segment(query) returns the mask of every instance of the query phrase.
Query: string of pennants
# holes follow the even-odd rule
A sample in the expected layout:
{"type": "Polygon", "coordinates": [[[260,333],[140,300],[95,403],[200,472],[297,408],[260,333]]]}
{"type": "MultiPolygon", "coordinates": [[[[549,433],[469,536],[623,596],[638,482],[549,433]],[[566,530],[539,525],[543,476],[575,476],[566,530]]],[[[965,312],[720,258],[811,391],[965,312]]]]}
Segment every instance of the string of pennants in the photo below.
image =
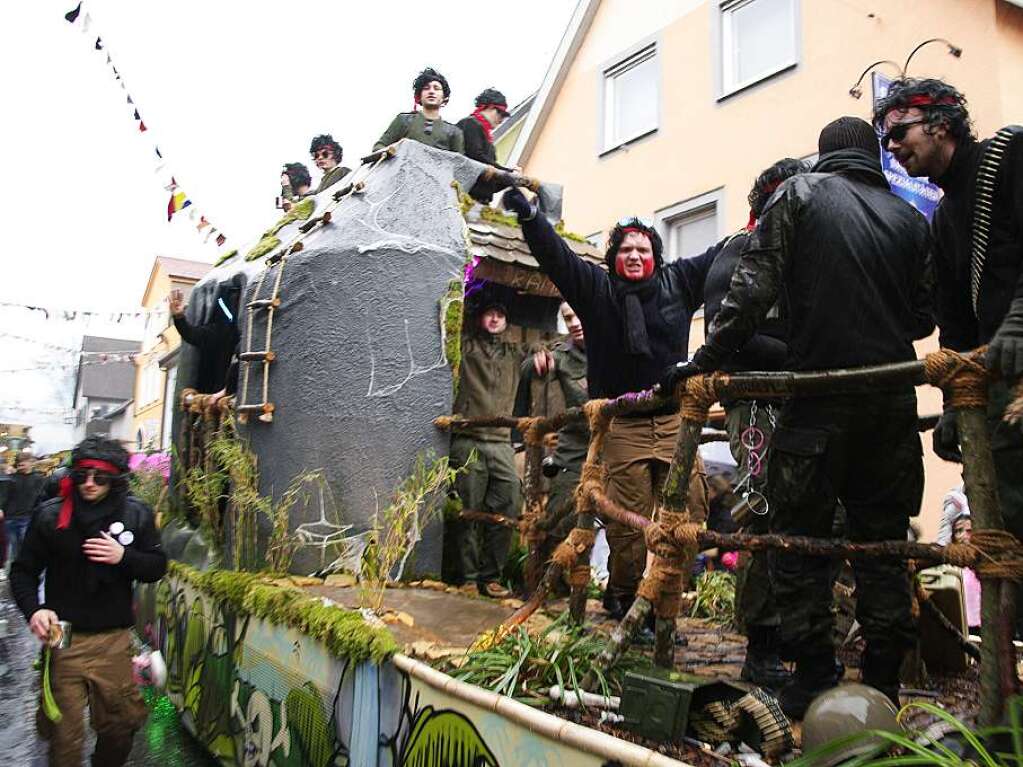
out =
{"type": "Polygon", "coordinates": [[[0,301],[0,308],[24,309],[30,311],[40,313],[47,320],[70,322],[97,320],[120,324],[125,321],[132,322],[148,321],[153,318],[167,320],[168,311],[167,307],[149,310],[140,309],[123,311],[115,310],[96,311],[72,307],[65,307],[43,306],[5,301],[0,301]]]}
{"type": "MultiPolygon", "coordinates": [[[[228,237],[197,210],[190,197],[179,185],[174,175],[169,174],[163,155],[158,145],[153,142],[153,156],[156,174],[163,176],[165,190],[170,194],[167,206],[167,219],[169,223],[177,213],[187,210],[186,215],[207,244],[212,238],[217,247],[223,247],[228,237]]],[[[147,133],[149,130],[134,99],[130,93],[101,36],[97,34],[93,47],[95,51],[105,52],[107,66],[125,94],[127,106],[132,110],[133,118],[140,133],[147,133]]],[[[84,2],[79,2],[75,8],[64,14],[66,21],[78,27],[82,34],[92,39],[93,21],[88,9],[83,11],[84,2]]]]}

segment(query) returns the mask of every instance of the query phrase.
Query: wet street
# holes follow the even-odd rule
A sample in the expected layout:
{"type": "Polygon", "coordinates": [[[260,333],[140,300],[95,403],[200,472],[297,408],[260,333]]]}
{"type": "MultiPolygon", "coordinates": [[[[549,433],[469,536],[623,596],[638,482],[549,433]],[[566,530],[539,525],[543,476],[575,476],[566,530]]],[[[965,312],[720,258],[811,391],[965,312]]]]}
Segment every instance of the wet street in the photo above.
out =
{"type": "MultiPolygon", "coordinates": [[[[34,723],[39,674],[31,667],[38,653],[39,643],[30,633],[10,597],[7,582],[0,584],[0,763],[6,767],[46,766],[46,744],[36,739],[34,723]],[[6,636],[2,629],[6,620],[6,636]]],[[[212,767],[216,764],[181,727],[172,704],[165,696],[149,695],[147,699],[151,713],[146,725],[136,735],[134,746],[127,764],[136,767],[212,767]]],[[[92,747],[91,740],[83,753],[86,764],[92,747]]]]}

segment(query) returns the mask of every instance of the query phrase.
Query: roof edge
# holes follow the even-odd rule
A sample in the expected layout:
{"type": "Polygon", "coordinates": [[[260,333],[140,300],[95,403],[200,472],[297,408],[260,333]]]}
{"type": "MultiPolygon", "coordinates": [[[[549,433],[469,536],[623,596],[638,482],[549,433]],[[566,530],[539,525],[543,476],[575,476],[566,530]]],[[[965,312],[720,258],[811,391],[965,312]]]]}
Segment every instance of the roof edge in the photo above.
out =
{"type": "Polygon", "coordinates": [[[552,108],[554,99],[563,83],[586,34],[600,5],[600,0],[579,0],[530,110],[523,127],[509,156],[509,165],[523,165],[527,162],[536,142],[537,136],[552,108]]]}

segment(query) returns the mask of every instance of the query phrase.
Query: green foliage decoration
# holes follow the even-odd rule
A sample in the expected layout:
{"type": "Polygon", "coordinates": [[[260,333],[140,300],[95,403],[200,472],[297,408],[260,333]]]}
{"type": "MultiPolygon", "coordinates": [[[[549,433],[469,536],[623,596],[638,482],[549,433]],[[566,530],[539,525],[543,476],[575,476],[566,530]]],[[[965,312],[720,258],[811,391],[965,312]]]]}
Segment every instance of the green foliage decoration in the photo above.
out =
{"type": "Polygon", "coordinates": [[[297,202],[293,203],[289,211],[268,230],[263,235],[264,238],[277,235],[283,228],[289,224],[299,220],[308,220],[314,211],[316,204],[315,198],[311,197],[307,197],[297,202]]]}
{"type": "Polygon", "coordinates": [[[461,340],[464,315],[464,300],[463,283],[461,279],[453,279],[448,284],[448,288],[442,303],[445,338],[445,355],[452,375],[454,394],[457,395],[458,382],[461,358],[461,340]]]}
{"type": "Polygon", "coordinates": [[[294,628],[325,645],[333,653],[356,662],[370,660],[379,664],[398,651],[397,643],[387,630],[369,625],[358,612],[327,604],[317,597],[310,597],[297,588],[278,585],[272,582],[273,574],[260,574],[226,570],[212,570],[201,572],[179,562],[171,562],[169,571],[172,577],[180,579],[207,596],[227,604],[239,613],[259,618],[278,625],[294,628]]]}
{"type": "Polygon", "coordinates": [[[220,256],[214,264],[214,267],[217,267],[225,263],[235,257],[239,253],[238,249],[233,249],[220,256]]]}
{"type": "Polygon", "coordinates": [[[282,243],[279,238],[272,234],[267,233],[263,237],[245,256],[245,261],[252,261],[268,255],[282,243]]]}
{"type": "Polygon", "coordinates": [[[733,623],[735,618],[735,578],[732,574],[722,570],[706,571],[698,577],[696,583],[696,599],[689,614],[693,617],[706,619],[715,624],[722,625],[733,623]]]}

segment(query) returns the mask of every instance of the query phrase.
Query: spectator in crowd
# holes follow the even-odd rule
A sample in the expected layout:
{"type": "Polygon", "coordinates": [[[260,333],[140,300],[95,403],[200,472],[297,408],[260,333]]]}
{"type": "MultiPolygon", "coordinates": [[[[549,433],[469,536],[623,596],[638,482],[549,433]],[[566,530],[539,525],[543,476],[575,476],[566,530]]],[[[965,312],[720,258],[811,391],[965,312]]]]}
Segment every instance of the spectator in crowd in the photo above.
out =
{"type": "MultiPolygon", "coordinates": [[[[1023,539],[1023,430],[1002,420],[1012,387],[1023,374],[1023,130],[1017,126],[1002,129],[997,136],[977,142],[964,95],[942,80],[909,78],[892,82],[887,95],[874,106],[875,126],[883,133],[882,142],[911,176],[926,176],[944,190],[931,224],[937,291],[936,311],[941,347],[964,352],[987,344],[985,363],[994,376],[988,394],[988,430],[995,467],[998,495],[1007,531],[1023,539]]],[[[961,462],[956,414],[948,405],[933,434],[935,452],[945,460],[961,462]]]]}
{"type": "MultiPolygon", "coordinates": [[[[475,99],[476,108],[473,113],[458,122],[457,126],[463,133],[465,155],[474,160],[490,165],[495,165],[497,160],[492,133],[509,115],[506,99],[502,93],[491,87],[481,92],[475,99]]],[[[490,203],[494,193],[505,187],[494,181],[490,181],[480,178],[468,192],[477,201],[486,204],[490,203]]]]}
{"type": "MultiPolygon", "coordinates": [[[[450,454],[452,466],[467,468],[457,477],[456,486],[465,517],[457,523],[458,549],[461,561],[460,576],[466,591],[501,599],[510,593],[499,581],[510,548],[511,532],[508,526],[482,515],[491,515],[511,521],[519,517],[520,485],[508,428],[477,426],[458,431],[452,435],[450,454]]],[[[511,413],[514,403],[523,353],[521,345],[507,338],[507,311],[503,303],[484,301],[463,335],[458,390],[454,405],[455,413],[467,417],[511,413]]]]}
{"type": "Polygon", "coordinates": [[[11,561],[15,559],[25,536],[39,495],[45,482],[45,477],[34,469],[35,462],[31,453],[23,452],[18,455],[15,473],[11,476],[12,481],[3,513],[11,561]]]}
{"type": "MultiPolygon", "coordinates": [[[[505,191],[502,203],[516,214],[531,253],[580,317],[587,342],[587,378],[590,397],[603,398],[651,388],[657,383],[664,366],[679,361],[686,354],[691,316],[703,305],[704,283],[714,255],[710,252],[664,264],[661,239],[651,222],[632,216],[621,219],[611,230],[606,256],[607,271],[575,255],[538,211],[536,201],[529,201],[519,189],[505,191]]],[[[651,517],[676,447],[682,417],[673,405],[660,412],[615,417],[607,436],[602,458],[608,473],[607,493],[614,502],[636,513],[651,517]]],[[[610,575],[604,601],[605,609],[618,619],[630,608],[646,566],[646,549],[642,533],[620,523],[607,524],[610,575]]],[[[690,483],[688,513],[693,521],[702,522],[707,517],[706,483],[702,461],[697,459],[690,483]]]]}
{"type": "Polygon", "coordinates": [[[433,147],[463,154],[465,147],[462,131],[455,125],[445,122],[440,115],[441,110],[448,102],[451,92],[448,82],[442,75],[431,68],[426,68],[413,81],[414,108],[412,112],[399,113],[374,145],[374,150],[379,150],[404,138],[408,138],[433,147]]]}
{"type": "Polygon", "coordinates": [[[287,163],[283,168],[281,177],[282,199],[282,206],[285,211],[289,210],[294,202],[302,199],[310,194],[312,181],[307,167],[301,163],[287,163]]]}
{"type": "MultiPolygon", "coordinates": [[[[735,270],[728,293],[704,343],[691,360],[667,375],[664,384],[673,388],[685,376],[718,370],[748,343],[778,301],[785,301],[790,323],[785,369],[801,371],[892,363],[916,359],[913,343],[933,330],[931,295],[933,284],[926,219],[909,204],[892,193],[881,168],[876,134],[868,122],[845,116],[824,127],[819,138],[820,159],[814,172],[786,179],[769,201],[735,270]]],[[[838,500],[845,506],[848,538],[857,542],[905,540],[910,517],[918,515],[923,488],[922,452],[918,433],[915,389],[909,384],[860,396],[793,397],[785,406],[772,439],[768,478],[772,532],[829,538],[838,500]]],[[[796,661],[795,681],[781,689],[781,705],[789,716],[800,719],[815,696],[838,683],[833,633],[832,570],[828,559],[779,550],[772,559],[772,576],[781,618],[779,635],[782,658],[796,661]]],[[[860,558],[853,563],[857,585],[857,614],[866,642],[861,668],[863,680],[898,704],[899,671],[905,651],[916,639],[905,561],[860,558]]]]}
{"type": "Polygon", "coordinates": [[[85,736],[84,709],[89,707],[89,720],[97,738],[91,764],[109,767],[123,765],[131,749],[134,732],[145,722],[148,711],[132,678],[133,582],[155,582],[165,574],[167,564],[150,508],[128,492],[128,454],[116,441],[90,436],[73,449],[71,473],[57,498],[40,505],[10,574],[11,591],[33,634],[43,643],[51,642],[61,620],[71,623],[74,639],[68,647],[51,651],[49,675],[53,697],[63,717],[58,725],[50,721],[40,708],[36,720],[42,737],[49,742],[49,763],[57,767],[81,766],[85,736]],[[45,570],[45,602],[40,602],[39,585],[45,570]]]}
{"type": "Polygon", "coordinates": [[[314,193],[319,194],[335,184],[350,173],[350,169],[341,165],[343,150],[340,144],[334,140],[331,134],[320,134],[313,139],[310,146],[310,153],[315,164],[321,171],[323,175],[317,188],[314,193]]]}
{"type": "MultiPolygon", "coordinates": [[[[965,595],[967,622],[970,633],[979,633],[981,622],[981,584],[975,572],[970,568],[963,568],[963,583],[965,595]]],[[[952,542],[959,544],[969,544],[971,540],[972,522],[969,512],[967,511],[959,514],[952,523],[952,542]]]]}

